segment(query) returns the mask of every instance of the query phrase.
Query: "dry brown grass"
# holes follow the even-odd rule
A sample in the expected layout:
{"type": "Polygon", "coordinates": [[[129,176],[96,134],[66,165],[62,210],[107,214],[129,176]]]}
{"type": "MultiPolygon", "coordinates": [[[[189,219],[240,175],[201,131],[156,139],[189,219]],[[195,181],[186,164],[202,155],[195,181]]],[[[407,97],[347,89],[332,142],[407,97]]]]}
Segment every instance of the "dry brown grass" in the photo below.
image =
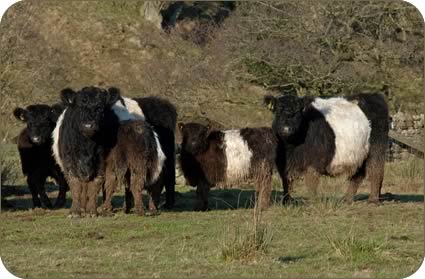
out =
{"type": "Polygon", "coordinates": [[[262,211],[258,202],[257,202],[252,210],[252,219],[242,223],[240,221],[233,224],[226,230],[221,250],[221,253],[224,260],[228,261],[232,261],[236,260],[246,262],[251,262],[258,261],[267,254],[268,250],[273,239],[273,234],[270,228],[270,224],[265,223],[262,217],[262,211]]]}

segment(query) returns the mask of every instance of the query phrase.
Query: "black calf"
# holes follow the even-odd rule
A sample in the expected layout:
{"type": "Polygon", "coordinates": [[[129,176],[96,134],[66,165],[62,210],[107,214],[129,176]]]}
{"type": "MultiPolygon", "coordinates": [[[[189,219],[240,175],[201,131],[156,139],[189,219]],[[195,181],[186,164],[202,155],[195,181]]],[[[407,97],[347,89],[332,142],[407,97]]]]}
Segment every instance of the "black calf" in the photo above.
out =
{"type": "Polygon", "coordinates": [[[54,206],[56,208],[63,207],[65,203],[66,192],[68,189],[68,185],[59,167],[56,163],[52,155],[52,140],[51,135],[59,115],[63,109],[59,104],[52,107],[45,105],[30,105],[26,109],[20,108],[16,108],[13,113],[18,120],[25,122],[27,126],[23,129],[18,137],[18,146],[23,174],[27,176],[27,182],[32,195],[33,207],[41,207],[42,203],[49,208],[53,207],[45,191],[44,187],[47,177],[52,177],[59,186],[59,193],[54,206]]]}

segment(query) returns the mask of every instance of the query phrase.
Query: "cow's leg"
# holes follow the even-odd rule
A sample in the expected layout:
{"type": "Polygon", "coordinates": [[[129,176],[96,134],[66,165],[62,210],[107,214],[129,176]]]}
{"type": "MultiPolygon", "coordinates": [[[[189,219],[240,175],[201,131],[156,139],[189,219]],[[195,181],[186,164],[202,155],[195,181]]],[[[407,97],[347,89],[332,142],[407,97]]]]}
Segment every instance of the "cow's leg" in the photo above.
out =
{"type": "Polygon", "coordinates": [[[106,192],[105,186],[106,188],[105,184],[102,188],[102,202],[105,203],[107,193],[106,192]]]}
{"type": "Polygon", "coordinates": [[[282,182],[283,192],[283,199],[282,201],[284,204],[289,203],[293,200],[292,199],[290,195],[291,180],[289,178],[287,173],[284,168],[284,163],[280,162],[277,162],[277,166],[278,172],[282,182]]]}
{"type": "Polygon", "coordinates": [[[82,183],[81,186],[81,192],[80,201],[81,211],[83,215],[86,213],[87,209],[87,201],[88,197],[87,194],[88,184],[90,183],[82,183]]]}
{"type": "Polygon", "coordinates": [[[173,151],[173,155],[171,158],[167,158],[166,164],[166,174],[164,177],[164,182],[166,190],[166,202],[164,206],[164,207],[168,209],[172,209],[175,203],[175,186],[176,182],[175,177],[176,176],[175,169],[175,158],[174,153],[173,151]]]}
{"type": "Polygon", "coordinates": [[[34,174],[32,173],[27,175],[27,183],[28,185],[32,196],[33,208],[36,208],[41,207],[41,202],[38,196],[38,189],[37,185],[39,178],[37,178],[38,174],[34,174]]]}
{"type": "Polygon", "coordinates": [[[69,217],[81,217],[81,203],[83,184],[85,183],[82,183],[75,178],[71,177],[68,180],[71,193],[72,197],[72,203],[69,217]]]}
{"type": "Polygon", "coordinates": [[[103,204],[102,209],[106,214],[107,212],[111,213],[113,208],[112,207],[112,203],[113,193],[115,192],[115,188],[117,184],[117,177],[111,172],[107,172],[105,182],[102,188],[103,204]]]}
{"type": "Polygon", "coordinates": [[[364,179],[365,175],[365,163],[363,163],[363,164],[357,171],[354,175],[349,178],[349,185],[345,195],[344,198],[346,202],[350,203],[353,201],[354,197],[357,192],[359,187],[364,179]]]}
{"type": "Polygon", "coordinates": [[[149,192],[148,190],[149,196],[149,214],[152,215],[157,215],[158,212],[157,211],[160,201],[160,196],[162,188],[162,184],[158,183],[153,185],[152,186],[149,192]]]}
{"type": "Polygon", "coordinates": [[[293,200],[291,196],[290,195],[290,190],[292,186],[292,180],[290,179],[285,175],[281,180],[282,180],[283,192],[283,202],[284,204],[291,203],[293,200]]]}
{"type": "Polygon", "coordinates": [[[124,212],[127,214],[129,213],[132,206],[132,202],[133,198],[132,193],[129,187],[129,185],[127,185],[125,189],[125,204],[123,208],[124,212]]]}
{"type": "Polygon", "coordinates": [[[204,211],[208,210],[208,196],[210,188],[210,186],[205,182],[200,182],[196,189],[197,199],[194,209],[196,211],[204,211]]]}
{"type": "Polygon", "coordinates": [[[55,173],[54,176],[54,178],[56,182],[59,186],[59,192],[56,201],[54,205],[54,208],[60,208],[65,206],[66,200],[66,193],[69,189],[67,182],[63,175],[59,173],[55,173]]]}
{"type": "Polygon", "coordinates": [[[305,180],[305,184],[310,191],[311,191],[314,196],[317,196],[317,190],[320,182],[319,178],[319,174],[314,169],[310,168],[305,172],[304,178],[305,180]]]}
{"type": "Polygon", "coordinates": [[[43,204],[48,208],[52,208],[52,206],[51,202],[46,193],[45,188],[45,184],[47,177],[47,175],[43,174],[36,174],[38,175],[31,176],[31,184],[33,184],[34,185],[42,203],[43,204]]]}
{"type": "Polygon", "coordinates": [[[144,186],[143,176],[139,174],[132,173],[130,179],[131,183],[130,184],[130,189],[133,195],[135,211],[137,215],[144,215],[144,209],[142,193],[144,186]]]}
{"type": "Polygon", "coordinates": [[[98,213],[97,212],[97,198],[103,184],[104,184],[105,180],[103,177],[99,176],[94,179],[95,180],[88,182],[86,188],[87,198],[87,202],[86,211],[89,215],[91,217],[96,217],[98,213]]]}
{"type": "Polygon", "coordinates": [[[385,155],[385,149],[384,147],[372,149],[374,148],[371,145],[371,152],[366,162],[366,174],[370,183],[370,193],[368,201],[370,203],[379,203],[379,199],[383,182],[384,175],[385,155]]]}

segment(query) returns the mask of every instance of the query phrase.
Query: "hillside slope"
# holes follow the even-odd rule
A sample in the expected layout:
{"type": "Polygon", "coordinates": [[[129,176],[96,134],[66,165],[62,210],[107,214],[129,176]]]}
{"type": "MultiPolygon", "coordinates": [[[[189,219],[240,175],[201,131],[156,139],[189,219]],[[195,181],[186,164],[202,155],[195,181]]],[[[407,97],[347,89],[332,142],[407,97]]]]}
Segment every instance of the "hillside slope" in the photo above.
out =
{"type": "MultiPolygon", "coordinates": [[[[383,39],[383,44],[366,44],[367,36],[377,28],[362,17],[356,17],[363,31],[352,25],[353,34],[347,39],[336,20],[328,21],[334,15],[353,17],[352,13],[361,13],[352,1],[346,6],[331,6],[322,1],[310,7],[275,1],[268,6],[252,3],[240,3],[218,24],[216,20],[220,3],[202,4],[191,1],[179,15],[174,26],[166,31],[143,19],[140,12],[143,1],[23,1],[10,8],[0,24],[0,120],[3,124],[0,132],[2,141],[10,141],[22,125],[14,120],[11,112],[16,105],[23,106],[38,102],[55,103],[61,90],[65,87],[78,88],[89,85],[118,86],[126,96],[154,95],[164,96],[176,104],[181,120],[210,120],[218,126],[231,127],[270,125],[271,115],[261,104],[263,95],[272,92],[286,92],[287,88],[301,94],[350,94],[362,85],[366,88],[380,89],[386,86],[391,89],[391,99],[404,105],[392,104],[392,110],[401,108],[416,110],[422,108],[423,64],[423,51],[416,46],[423,45],[423,30],[416,29],[420,15],[407,17],[393,16],[393,11],[414,14],[412,7],[379,5],[384,22],[391,17],[399,22],[405,37],[402,41],[383,39]],[[383,53],[379,68],[371,57],[376,52],[383,53]],[[333,72],[328,72],[331,63],[338,63],[333,72]],[[327,42],[322,40],[325,31],[329,38],[327,42]],[[346,52],[352,57],[340,56],[346,52]],[[200,44],[199,33],[203,36],[200,44]]],[[[393,25],[386,31],[391,34],[393,25]]]]}

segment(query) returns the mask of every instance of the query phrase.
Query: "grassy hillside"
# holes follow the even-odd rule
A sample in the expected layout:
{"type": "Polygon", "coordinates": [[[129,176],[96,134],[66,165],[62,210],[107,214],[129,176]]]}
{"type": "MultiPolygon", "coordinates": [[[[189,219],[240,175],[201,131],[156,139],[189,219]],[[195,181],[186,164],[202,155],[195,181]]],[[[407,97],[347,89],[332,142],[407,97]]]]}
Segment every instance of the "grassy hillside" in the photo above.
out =
{"type": "MultiPolygon", "coordinates": [[[[21,125],[13,119],[11,112],[14,107],[40,102],[52,103],[58,101],[58,92],[65,87],[79,88],[87,85],[118,86],[126,96],[157,95],[166,97],[176,104],[181,119],[211,120],[219,126],[234,127],[270,125],[271,115],[260,104],[265,93],[293,92],[318,95],[349,94],[358,90],[383,90],[388,92],[391,110],[422,110],[423,66],[423,29],[421,15],[410,4],[395,2],[344,2],[337,5],[328,1],[318,1],[314,4],[272,1],[268,3],[236,3],[231,10],[223,3],[186,2],[177,17],[175,25],[167,31],[159,29],[140,14],[143,1],[115,1],[24,1],[13,6],[5,15],[0,26],[0,87],[0,120],[3,124],[0,130],[1,140],[8,141],[14,137],[21,125]]],[[[170,18],[172,4],[162,4],[164,20],[170,18]]]]}
{"type": "Polygon", "coordinates": [[[248,90],[245,85],[229,83],[219,61],[214,60],[207,50],[189,41],[183,39],[177,34],[169,34],[159,30],[143,20],[138,13],[141,2],[105,1],[44,1],[20,3],[11,8],[5,16],[0,27],[0,41],[3,47],[0,51],[2,79],[6,81],[1,91],[1,120],[8,125],[2,126],[2,138],[10,138],[15,135],[18,126],[11,113],[13,107],[19,105],[23,106],[36,102],[52,103],[57,101],[60,90],[67,86],[78,88],[88,85],[113,86],[119,87],[125,96],[158,95],[168,98],[178,106],[180,119],[203,119],[207,116],[212,119],[227,126],[255,126],[267,124],[272,117],[260,106],[263,93],[259,90],[248,90]]]}

